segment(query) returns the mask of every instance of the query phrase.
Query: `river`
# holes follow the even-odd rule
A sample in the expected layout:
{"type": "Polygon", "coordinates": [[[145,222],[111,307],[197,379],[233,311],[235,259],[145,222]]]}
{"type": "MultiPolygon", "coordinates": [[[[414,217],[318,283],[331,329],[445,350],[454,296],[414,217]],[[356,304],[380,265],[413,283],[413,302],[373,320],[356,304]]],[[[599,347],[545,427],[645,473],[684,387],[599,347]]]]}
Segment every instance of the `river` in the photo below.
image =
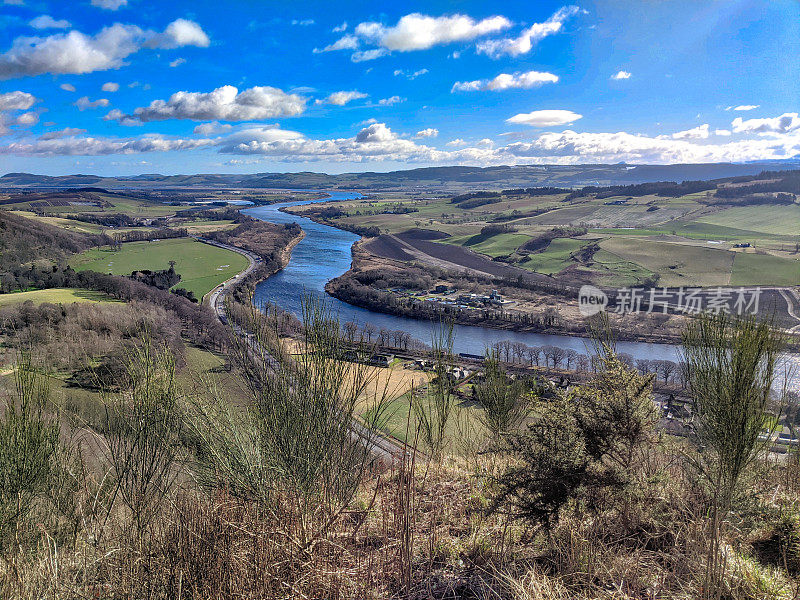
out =
{"type": "MultiPolygon", "coordinates": [[[[419,340],[430,344],[432,328],[430,322],[374,312],[345,303],[326,294],[324,288],[327,282],[350,269],[351,261],[351,245],[359,239],[358,235],[316,222],[306,218],[281,212],[280,208],[330,200],[343,200],[360,197],[356,192],[329,191],[331,198],[323,200],[309,200],[288,202],[250,208],[242,211],[256,218],[275,223],[297,222],[305,232],[305,237],[294,249],[289,263],[286,268],[257,285],[253,301],[258,305],[273,303],[284,309],[299,315],[304,294],[310,294],[324,298],[341,322],[353,321],[360,325],[370,323],[379,329],[402,330],[419,340]]],[[[587,354],[587,340],[579,337],[518,332],[473,326],[457,325],[455,329],[454,352],[481,354],[494,343],[504,340],[524,343],[531,346],[553,345],[587,354]]],[[[631,354],[636,358],[678,360],[678,349],[672,345],[631,342],[617,342],[617,351],[631,354]]]]}

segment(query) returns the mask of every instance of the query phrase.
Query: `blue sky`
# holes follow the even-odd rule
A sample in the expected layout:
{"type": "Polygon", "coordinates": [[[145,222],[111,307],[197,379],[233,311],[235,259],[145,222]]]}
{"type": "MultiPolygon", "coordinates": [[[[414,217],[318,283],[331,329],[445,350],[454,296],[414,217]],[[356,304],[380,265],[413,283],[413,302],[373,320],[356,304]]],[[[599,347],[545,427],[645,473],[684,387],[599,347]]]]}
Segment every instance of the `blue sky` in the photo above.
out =
{"type": "Polygon", "coordinates": [[[662,0],[562,2],[427,2],[385,3],[380,11],[374,2],[321,2],[89,0],[0,0],[0,172],[21,171],[54,174],[89,172],[103,174],[223,172],[386,170],[444,164],[655,163],[740,161],[789,158],[799,155],[800,7],[795,0],[662,0]]]}

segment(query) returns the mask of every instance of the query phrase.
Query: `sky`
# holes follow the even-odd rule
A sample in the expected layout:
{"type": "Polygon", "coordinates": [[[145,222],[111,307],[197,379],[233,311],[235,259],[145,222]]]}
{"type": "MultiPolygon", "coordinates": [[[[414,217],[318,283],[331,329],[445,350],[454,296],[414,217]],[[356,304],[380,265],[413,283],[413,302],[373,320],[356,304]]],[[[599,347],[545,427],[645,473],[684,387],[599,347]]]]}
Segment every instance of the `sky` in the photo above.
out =
{"type": "Polygon", "coordinates": [[[329,172],[378,171],[447,165],[616,163],[655,164],[773,160],[800,157],[800,4],[795,0],[590,0],[573,4],[541,0],[410,2],[216,0],[0,0],[0,173],[22,171],[44,174],[93,173],[103,175],[317,171],[329,172]]]}

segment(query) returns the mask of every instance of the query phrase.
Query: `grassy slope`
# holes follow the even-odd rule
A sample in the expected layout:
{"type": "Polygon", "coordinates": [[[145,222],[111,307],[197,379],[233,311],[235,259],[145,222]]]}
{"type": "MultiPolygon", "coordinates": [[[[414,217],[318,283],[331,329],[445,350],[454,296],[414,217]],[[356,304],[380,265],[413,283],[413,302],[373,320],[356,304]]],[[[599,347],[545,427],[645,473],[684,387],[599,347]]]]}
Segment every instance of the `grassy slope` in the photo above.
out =
{"type": "Polygon", "coordinates": [[[129,275],[132,271],[142,269],[159,270],[168,268],[170,259],[176,262],[175,270],[182,276],[181,282],[175,287],[182,287],[193,292],[199,298],[224,281],[232,277],[246,268],[248,259],[238,253],[185,238],[152,242],[132,242],[123,244],[121,251],[115,252],[104,249],[92,249],[74,258],[70,264],[77,270],[92,270],[120,275],[129,275]]]}
{"type": "Polygon", "coordinates": [[[570,259],[570,255],[578,250],[588,242],[582,240],[567,238],[555,238],[542,253],[531,254],[527,260],[518,265],[529,270],[550,275],[557,273],[574,262],[570,259]]]}
{"type": "Polygon", "coordinates": [[[800,231],[800,205],[788,205],[784,206],[745,206],[729,208],[710,215],[698,218],[696,222],[762,233],[784,235],[798,235],[800,231]]]}
{"type": "Polygon", "coordinates": [[[54,289],[36,290],[0,295],[0,307],[10,306],[24,302],[31,301],[37,304],[45,302],[57,304],[66,304],[76,302],[109,302],[114,301],[103,293],[89,290],[76,289],[70,288],[52,288],[54,289]]]}

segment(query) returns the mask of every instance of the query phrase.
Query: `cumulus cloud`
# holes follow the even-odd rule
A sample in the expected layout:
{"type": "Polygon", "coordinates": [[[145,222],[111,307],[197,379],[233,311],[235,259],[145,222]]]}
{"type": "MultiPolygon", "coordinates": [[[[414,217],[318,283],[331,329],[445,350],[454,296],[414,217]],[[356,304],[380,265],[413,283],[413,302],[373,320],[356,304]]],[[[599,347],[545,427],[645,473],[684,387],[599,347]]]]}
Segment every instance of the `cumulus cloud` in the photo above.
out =
{"type": "Polygon", "coordinates": [[[582,118],[582,115],[576,113],[568,110],[540,110],[527,113],[521,113],[513,116],[505,121],[514,124],[522,124],[534,127],[546,127],[566,125],[582,118]]]}
{"type": "Polygon", "coordinates": [[[174,68],[186,63],[186,59],[181,57],[179,57],[169,63],[170,67],[174,68]]]}
{"type": "Polygon", "coordinates": [[[32,112],[27,112],[21,114],[17,116],[14,122],[18,125],[25,126],[30,126],[38,123],[39,119],[39,114],[32,112]]]}
{"type": "Polygon", "coordinates": [[[402,52],[427,49],[437,45],[441,45],[459,41],[466,41],[508,28],[512,23],[504,16],[495,16],[477,21],[466,15],[457,14],[450,16],[433,17],[416,13],[412,13],[401,18],[396,25],[388,27],[376,22],[365,22],[358,25],[355,30],[356,34],[368,41],[389,50],[402,52]]]}
{"type": "Polygon", "coordinates": [[[128,0],[91,0],[91,5],[105,10],[116,11],[121,7],[127,5],[128,0]]]}
{"type": "Polygon", "coordinates": [[[578,13],[580,9],[576,6],[564,6],[543,23],[535,23],[521,32],[520,36],[513,38],[505,38],[482,41],[477,46],[477,51],[495,59],[499,58],[505,55],[516,56],[528,53],[540,41],[545,38],[561,31],[566,20],[578,13]]]}
{"type": "Polygon", "coordinates": [[[340,33],[345,31],[348,27],[348,25],[347,21],[344,21],[343,23],[337,26],[332,29],[332,32],[336,33],[340,33]]]}
{"type": "Polygon", "coordinates": [[[95,35],[90,36],[74,30],[45,37],[19,37],[14,40],[10,49],[0,56],[0,80],[45,74],[82,74],[122,67],[124,59],[144,48],[158,48],[167,49],[190,45],[205,47],[211,42],[197,23],[183,19],[179,19],[169,24],[162,33],[142,29],[134,25],[114,24],[104,28],[95,35]]]}
{"type": "Polygon", "coordinates": [[[29,109],[38,99],[34,96],[32,94],[20,91],[14,91],[0,94],[0,111],[25,110],[29,109]]]}
{"type": "Polygon", "coordinates": [[[399,96],[395,95],[387,98],[380,99],[378,102],[379,105],[384,106],[390,106],[394,104],[405,102],[407,98],[403,98],[399,96]]]}
{"type": "Polygon", "coordinates": [[[718,136],[722,136],[726,137],[731,136],[732,131],[725,129],[715,129],[714,134],[718,136]]]}
{"type": "Polygon", "coordinates": [[[102,98],[92,101],[89,100],[88,96],[83,96],[77,100],[74,104],[81,111],[92,109],[100,107],[107,107],[110,103],[108,99],[102,98]]]}
{"type": "Polygon", "coordinates": [[[704,124],[697,127],[671,134],[673,139],[707,139],[709,136],[709,124],[704,124]]]}
{"type": "Polygon", "coordinates": [[[800,119],[797,113],[785,113],[777,117],[769,118],[742,119],[738,117],[732,121],[732,130],[736,133],[755,133],[766,134],[785,133],[797,130],[800,126],[800,119]]]}
{"type": "Polygon", "coordinates": [[[64,29],[70,27],[70,22],[66,20],[57,20],[48,15],[41,15],[36,17],[30,21],[30,25],[36,29],[64,29]]]}
{"type": "Polygon", "coordinates": [[[616,80],[623,80],[628,79],[632,77],[632,73],[622,70],[620,70],[614,74],[611,78],[611,79],[616,80]]]}
{"type": "Polygon", "coordinates": [[[466,141],[460,138],[456,138],[446,143],[447,146],[454,147],[461,147],[469,145],[466,141]]]}
{"type": "Polygon", "coordinates": [[[65,83],[64,83],[59,86],[62,90],[70,92],[75,92],[76,90],[75,86],[71,84],[65,83]]]}
{"type": "Polygon", "coordinates": [[[114,82],[106,82],[101,87],[102,91],[109,92],[117,92],[119,89],[119,84],[114,82]]]}
{"type": "Polygon", "coordinates": [[[469,40],[501,31],[511,26],[511,22],[503,16],[495,16],[480,20],[476,20],[466,15],[458,14],[434,17],[417,13],[411,13],[400,18],[395,25],[390,26],[377,22],[363,22],[358,24],[351,34],[347,34],[335,42],[321,49],[315,49],[314,52],[325,52],[339,50],[357,50],[350,58],[355,62],[373,60],[394,51],[404,52],[429,49],[434,46],[469,40]],[[362,43],[375,48],[358,50],[362,43]]]}
{"type": "Polygon", "coordinates": [[[172,119],[241,121],[293,116],[305,111],[307,98],[294,94],[289,94],[277,88],[266,86],[257,86],[240,91],[234,86],[226,85],[207,93],[179,91],[174,94],[167,100],[155,100],[149,106],[136,108],[132,115],[121,115],[115,118],[122,119],[126,118],[145,122],[172,119]]]}
{"type": "Polygon", "coordinates": [[[456,82],[452,87],[451,92],[462,91],[500,91],[515,88],[522,88],[527,89],[541,86],[547,83],[555,83],[559,80],[558,76],[548,72],[541,72],[533,70],[526,72],[519,72],[510,74],[504,73],[499,74],[495,78],[461,82],[456,82]]]}
{"type": "Polygon", "coordinates": [[[230,131],[233,127],[229,124],[224,124],[214,121],[215,122],[205,123],[198,125],[194,128],[193,133],[205,136],[223,133],[230,131]]]}
{"type": "Polygon", "coordinates": [[[57,139],[65,137],[74,136],[86,133],[86,129],[76,128],[71,128],[70,127],[59,130],[47,132],[38,137],[39,140],[50,140],[57,139]]]}
{"type": "Polygon", "coordinates": [[[437,137],[439,133],[439,130],[435,128],[427,128],[417,132],[415,136],[417,138],[426,138],[437,137]]]}
{"type": "Polygon", "coordinates": [[[323,99],[317,100],[315,104],[327,104],[339,106],[342,106],[354,100],[366,98],[369,95],[367,94],[355,90],[351,91],[341,91],[335,92],[323,99]]]}

